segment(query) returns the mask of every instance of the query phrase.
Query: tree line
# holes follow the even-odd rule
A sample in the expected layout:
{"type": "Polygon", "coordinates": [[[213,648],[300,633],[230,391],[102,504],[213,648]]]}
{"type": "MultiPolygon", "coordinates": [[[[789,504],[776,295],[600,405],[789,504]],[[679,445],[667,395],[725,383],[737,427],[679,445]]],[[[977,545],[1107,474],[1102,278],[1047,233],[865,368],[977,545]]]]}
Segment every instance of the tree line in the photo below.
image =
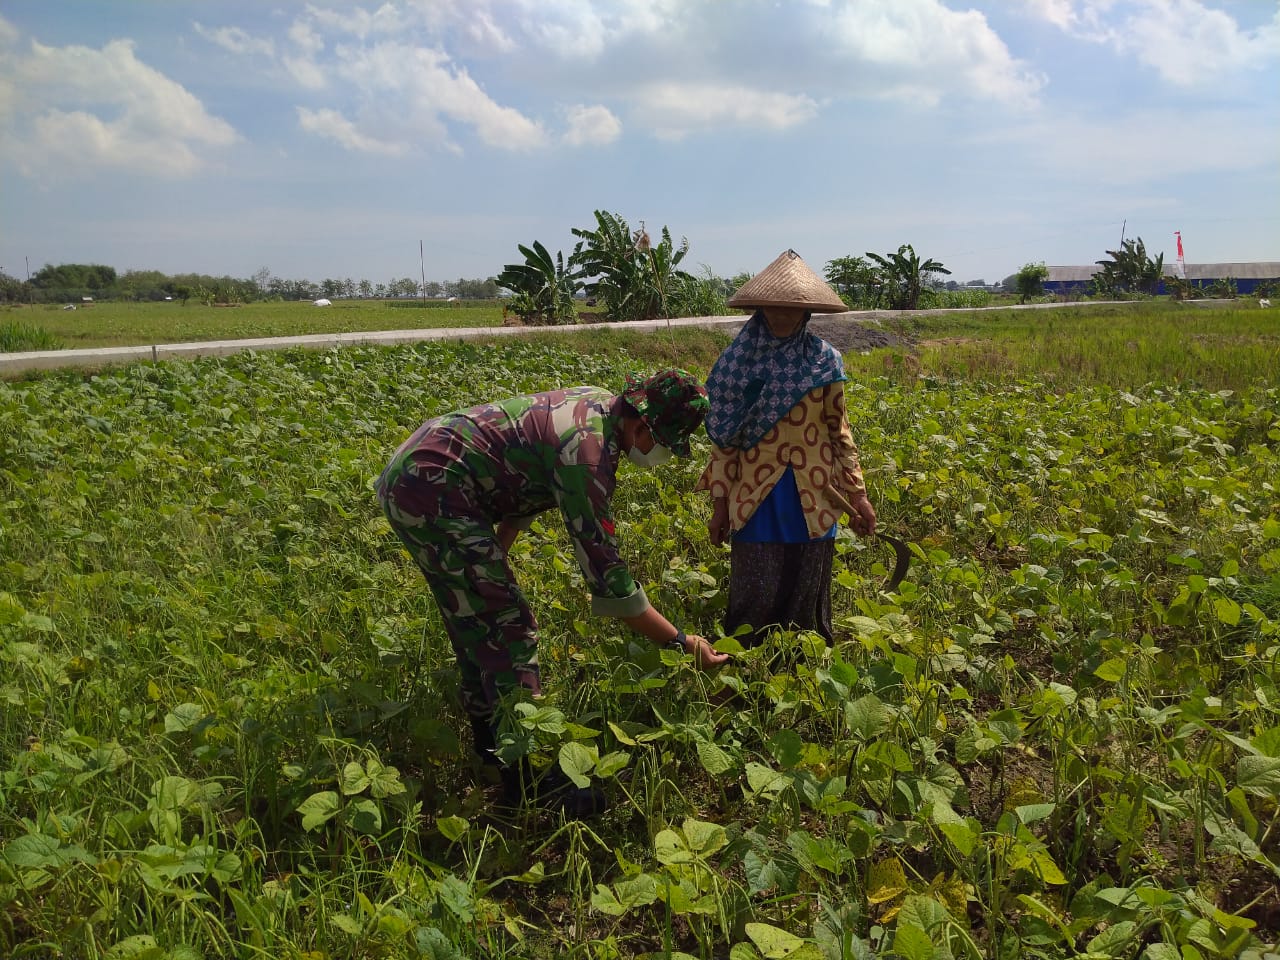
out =
{"type": "MultiPolygon", "coordinates": [[[[47,264],[24,282],[0,271],[0,301],[12,303],[79,302],[83,299],[239,303],[265,300],[458,298],[495,299],[505,290],[511,295],[509,310],[531,324],[574,322],[580,300],[587,299],[611,320],[634,320],[729,313],[727,300],[752,274],[720,277],[704,266],[696,275],[682,266],[690,250],[687,237],[676,242],[666,224],[652,237],[642,220],[635,229],[619,214],[597,209],[593,226],[571,229],[577,241],[567,256],[561,250],[553,255],[540,241],[516,245],[523,260],[507,264],[495,278],[420,282],[410,277],[375,283],[366,279],[326,278],[320,282],[280,278],[264,266],[248,278],[187,273],[169,275],[153,270],[118,271],[102,264],[47,264]]],[[[977,307],[991,302],[991,292],[981,280],[963,286],[941,279],[952,274],[940,261],[919,255],[909,243],[892,252],[839,257],[826,262],[823,275],[851,309],[913,310],[930,307],[977,307]]],[[[1125,240],[1093,276],[1091,294],[1109,296],[1154,293],[1163,278],[1163,254],[1152,260],[1141,239],[1125,240]]],[[[999,285],[1025,302],[1043,295],[1048,270],[1043,262],[1031,262],[999,285]]]]}
{"type": "Polygon", "coordinates": [[[425,296],[429,298],[492,299],[500,294],[495,278],[428,281],[424,284],[410,277],[375,283],[366,279],[326,278],[318,282],[277,277],[265,266],[248,278],[190,273],[168,274],[152,270],[131,270],[120,274],[112,267],[99,264],[47,264],[23,281],[0,270],[0,301],[11,303],[80,303],[86,296],[95,300],[200,302],[205,303],[243,303],[267,300],[313,300],[319,298],[401,299],[425,296]]]}

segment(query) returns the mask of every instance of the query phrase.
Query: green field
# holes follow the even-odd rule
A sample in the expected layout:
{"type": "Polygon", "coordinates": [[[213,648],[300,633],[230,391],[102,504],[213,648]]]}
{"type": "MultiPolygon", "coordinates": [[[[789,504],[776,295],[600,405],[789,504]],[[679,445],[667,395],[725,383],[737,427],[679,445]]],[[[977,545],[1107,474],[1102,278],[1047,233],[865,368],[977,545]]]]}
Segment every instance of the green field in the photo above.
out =
{"type": "MultiPolygon", "coordinates": [[[[1280,931],[1280,405],[1276,322],[1257,310],[1183,314],[1136,308],[1102,315],[924,318],[902,334],[943,344],[849,354],[848,409],[883,528],[912,542],[915,560],[899,593],[880,592],[891,553],[843,535],[836,548],[836,642],[784,632],[712,679],[630,637],[617,622],[592,618],[563,525],[548,515],[514,545],[512,561],[541,621],[545,701],[518,708],[531,755],[602,783],[618,802],[603,819],[566,825],[537,810],[500,811],[469,758],[447,642],[422,580],[381,517],[369,485],[396,446],[425,416],[490,397],[572,383],[621,384],[624,374],[674,360],[704,374],[726,338],[703,330],[656,336],[543,334],[530,339],[255,354],[0,382],[0,955],[16,957],[471,958],[988,958],[1263,959],[1280,931]]],[[[658,608],[687,629],[717,637],[729,557],[706,539],[707,502],[691,492],[709,448],[701,438],[693,457],[646,473],[623,466],[615,502],[624,555],[658,608]]]]}
{"type": "Polygon", "coordinates": [[[177,301],[152,303],[104,302],[70,312],[58,304],[0,309],[0,328],[6,323],[28,323],[56,339],[61,348],[98,347],[401,329],[496,326],[502,323],[502,306],[492,301],[458,302],[428,301],[426,305],[409,301],[335,300],[330,307],[316,307],[310,302],[257,302],[236,306],[207,306],[193,300],[184,305],[177,301]]]}

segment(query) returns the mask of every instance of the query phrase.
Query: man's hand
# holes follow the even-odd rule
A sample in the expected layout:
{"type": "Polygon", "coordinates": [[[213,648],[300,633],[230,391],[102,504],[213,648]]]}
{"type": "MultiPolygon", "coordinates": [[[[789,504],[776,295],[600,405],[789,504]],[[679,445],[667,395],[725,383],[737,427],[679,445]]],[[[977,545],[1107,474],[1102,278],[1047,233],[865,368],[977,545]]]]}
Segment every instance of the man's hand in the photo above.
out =
{"type": "Polygon", "coordinates": [[[726,498],[715,498],[713,502],[713,513],[707,524],[707,528],[712,545],[719,546],[727,540],[731,532],[728,506],[726,498]]]}
{"type": "Polygon", "coordinates": [[[850,504],[854,509],[850,513],[850,525],[856,534],[865,537],[874,536],[876,525],[876,513],[865,492],[853,496],[850,504]]]}
{"type": "Polygon", "coordinates": [[[694,659],[695,664],[702,670],[710,670],[723,665],[728,662],[730,658],[728,654],[716,651],[710,641],[699,635],[688,634],[686,638],[687,651],[694,659]]]}

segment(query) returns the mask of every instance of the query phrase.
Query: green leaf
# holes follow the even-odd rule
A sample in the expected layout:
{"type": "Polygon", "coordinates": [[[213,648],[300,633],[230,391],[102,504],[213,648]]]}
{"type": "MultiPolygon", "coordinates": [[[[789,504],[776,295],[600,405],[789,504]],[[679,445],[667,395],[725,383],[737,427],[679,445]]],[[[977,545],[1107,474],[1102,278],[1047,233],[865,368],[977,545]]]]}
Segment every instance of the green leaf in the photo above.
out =
{"type": "Polygon", "coordinates": [[[770,736],[767,745],[770,751],[779,764],[785,768],[795,767],[801,760],[805,743],[800,735],[788,727],[784,727],[770,736]]]}
{"type": "Polygon", "coordinates": [[[894,716],[894,711],[874,694],[868,694],[845,705],[845,719],[853,734],[861,740],[869,741],[887,729],[894,716]]]}
{"type": "Polygon", "coordinates": [[[1254,756],[1242,756],[1237,761],[1236,780],[1239,787],[1249,793],[1259,796],[1280,800],[1280,757],[1254,756]]]}
{"type": "Polygon", "coordinates": [[[1132,921],[1122,921],[1107,928],[1088,942],[1087,949],[1091,954],[1096,954],[1106,957],[1119,957],[1128,955],[1133,939],[1138,930],[1138,925],[1132,921]]]}
{"type": "Polygon", "coordinates": [[[559,751],[559,766],[578,788],[590,787],[590,772],[594,769],[598,755],[595,747],[576,741],[572,741],[562,745],[559,751]]]}
{"type": "Polygon", "coordinates": [[[613,751],[600,758],[595,765],[595,776],[601,779],[607,779],[614,776],[628,765],[630,761],[630,755],[620,751],[613,751]]]}
{"type": "Polygon", "coordinates": [[[944,822],[937,825],[940,832],[950,840],[961,854],[966,857],[971,856],[981,832],[969,822],[963,820],[959,822],[944,822]]]}
{"type": "Polygon", "coordinates": [[[377,802],[369,798],[361,798],[348,802],[344,815],[346,820],[356,831],[368,835],[376,835],[382,831],[382,819],[381,810],[377,802]]]}
{"type": "Polygon", "coordinates": [[[1142,956],[1142,960],[1183,960],[1183,956],[1176,946],[1163,942],[1148,944],[1142,956]]]}
{"type": "Polygon", "coordinates": [[[162,960],[167,953],[159,946],[155,937],[147,934],[141,934],[128,937],[114,944],[105,953],[106,960],[162,960]]]}
{"type": "Polygon", "coordinates": [[[715,823],[705,822],[692,819],[686,819],[682,827],[689,849],[696,854],[704,858],[713,854],[724,848],[728,842],[727,834],[723,826],[715,823]]]}
{"type": "Polygon", "coordinates": [[[1023,824],[1028,825],[1047,818],[1051,816],[1056,806],[1054,803],[1040,803],[1019,806],[1014,809],[1023,824]]]}
{"type": "Polygon", "coordinates": [[[370,782],[371,794],[376,800],[405,793],[407,788],[401,779],[398,769],[393,766],[384,765],[376,759],[370,758],[366,764],[366,773],[370,782]]]}
{"type": "Polygon", "coordinates": [[[371,781],[367,775],[363,766],[357,762],[349,762],[344,766],[340,780],[340,787],[343,794],[348,796],[361,793],[369,787],[371,781]]]}
{"type": "Polygon", "coordinates": [[[749,790],[754,794],[762,794],[775,795],[790,786],[793,781],[793,776],[755,762],[749,762],[746,766],[746,772],[749,790]]]}
{"type": "Polygon", "coordinates": [[[164,728],[166,733],[187,732],[194,728],[205,717],[205,711],[200,705],[188,702],[179,705],[165,715],[164,728]]]}
{"type": "Polygon", "coordinates": [[[1107,682],[1118,682],[1123,679],[1127,665],[1126,659],[1118,658],[1112,658],[1105,661],[1094,670],[1094,675],[1107,682]]]}
{"type": "Polygon", "coordinates": [[[311,794],[296,810],[303,815],[303,826],[306,831],[314,830],[336,816],[341,811],[341,804],[338,793],[334,791],[324,791],[311,794]]]}
{"type": "Polygon", "coordinates": [[[455,842],[466,834],[469,828],[469,821],[462,817],[455,816],[437,818],[436,823],[438,832],[451,842],[455,842]]]}
{"type": "Polygon", "coordinates": [[[697,751],[700,762],[706,771],[714,776],[722,776],[729,773],[735,769],[736,763],[732,755],[715,743],[708,741],[700,741],[697,745],[697,751]]]}
{"type": "Polygon", "coordinates": [[[927,933],[916,926],[899,922],[896,928],[893,944],[893,953],[907,960],[932,960],[934,949],[933,942],[927,933]]]}
{"type": "Polygon", "coordinates": [[[766,960],[782,960],[787,957],[802,960],[801,952],[806,946],[813,947],[802,939],[780,928],[764,923],[749,923],[745,924],[745,932],[766,960]]]}
{"type": "Polygon", "coordinates": [[[1213,605],[1215,615],[1219,622],[1231,626],[1239,625],[1242,611],[1240,605],[1229,597],[1218,596],[1214,598],[1213,605]]]}

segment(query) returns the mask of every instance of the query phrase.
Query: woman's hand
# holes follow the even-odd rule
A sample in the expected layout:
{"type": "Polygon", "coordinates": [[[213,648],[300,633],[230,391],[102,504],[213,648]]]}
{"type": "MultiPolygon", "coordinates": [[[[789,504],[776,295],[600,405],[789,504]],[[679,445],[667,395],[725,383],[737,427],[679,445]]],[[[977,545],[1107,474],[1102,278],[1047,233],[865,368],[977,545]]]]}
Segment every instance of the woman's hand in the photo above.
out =
{"type": "Polygon", "coordinates": [[[731,530],[727,499],[722,497],[713,499],[713,513],[707,524],[708,532],[712,545],[718,546],[724,543],[729,537],[731,530]]]}
{"type": "Polygon", "coordinates": [[[851,500],[850,505],[854,509],[849,512],[850,518],[850,525],[856,534],[865,537],[874,536],[876,525],[876,513],[865,492],[857,493],[851,500]]]}

